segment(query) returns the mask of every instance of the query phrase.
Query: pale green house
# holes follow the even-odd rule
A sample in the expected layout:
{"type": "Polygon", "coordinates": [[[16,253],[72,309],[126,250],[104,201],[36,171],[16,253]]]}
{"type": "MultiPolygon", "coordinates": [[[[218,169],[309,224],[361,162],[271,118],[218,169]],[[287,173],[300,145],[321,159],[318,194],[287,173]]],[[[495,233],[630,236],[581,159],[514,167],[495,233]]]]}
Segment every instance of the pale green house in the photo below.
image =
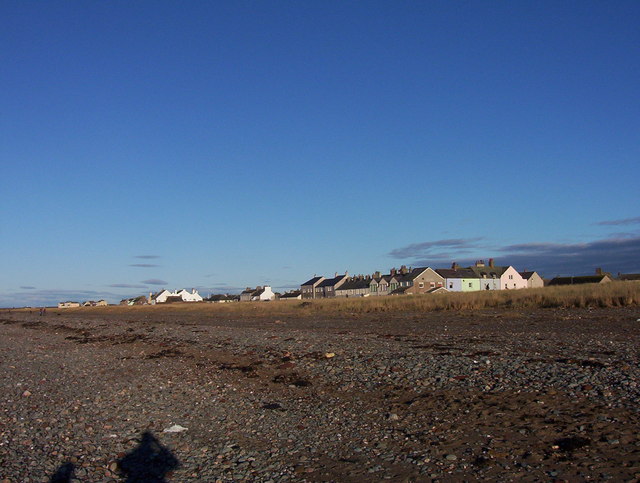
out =
{"type": "Polygon", "coordinates": [[[458,268],[454,266],[454,268],[448,269],[436,269],[435,272],[445,279],[444,287],[449,291],[458,292],[468,292],[481,290],[481,281],[477,274],[472,270],[468,268],[458,268]]]}

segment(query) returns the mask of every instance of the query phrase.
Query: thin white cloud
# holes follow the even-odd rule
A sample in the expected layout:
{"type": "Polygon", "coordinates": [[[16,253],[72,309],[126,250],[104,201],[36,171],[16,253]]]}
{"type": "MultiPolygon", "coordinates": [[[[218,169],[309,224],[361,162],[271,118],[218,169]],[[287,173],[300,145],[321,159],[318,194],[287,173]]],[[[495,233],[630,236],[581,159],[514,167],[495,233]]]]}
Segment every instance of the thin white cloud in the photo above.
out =
{"type": "Polygon", "coordinates": [[[160,279],[147,279],[149,280],[144,280],[140,282],[140,283],[148,285],[167,285],[168,282],[160,279]]]}
{"type": "Polygon", "coordinates": [[[146,285],[135,284],[119,283],[114,283],[116,284],[112,284],[108,285],[108,287],[115,288],[146,288],[146,285]]]}

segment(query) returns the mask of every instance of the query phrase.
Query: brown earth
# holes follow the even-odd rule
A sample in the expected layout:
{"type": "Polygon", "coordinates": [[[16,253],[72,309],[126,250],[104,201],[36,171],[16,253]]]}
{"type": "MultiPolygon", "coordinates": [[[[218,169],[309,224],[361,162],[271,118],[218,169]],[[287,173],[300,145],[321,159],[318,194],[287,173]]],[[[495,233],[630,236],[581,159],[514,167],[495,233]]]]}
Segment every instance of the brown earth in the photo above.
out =
{"type": "Polygon", "coordinates": [[[454,312],[341,316],[282,316],[278,320],[264,315],[196,313],[169,308],[147,312],[124,309],[49,310],[42,318],[37,311],[0,311],[0,380],[2,395],[0,419],[0,482],[46,481],[67,465],[80,481],[132,481],[153,466],[163,471],[156,481],[306,480],[311,481],[459,481],[463,480],[534,481],[636,481],[640,477],[639,416],[638,403],[640,310],[633,308],[599,309],[454,312]],[[130,456],[143,446],[145,431],[166,452],[128,467],[130,456]],[[189,429],[179,433],[163,432],[175,423],[189,429]]]}

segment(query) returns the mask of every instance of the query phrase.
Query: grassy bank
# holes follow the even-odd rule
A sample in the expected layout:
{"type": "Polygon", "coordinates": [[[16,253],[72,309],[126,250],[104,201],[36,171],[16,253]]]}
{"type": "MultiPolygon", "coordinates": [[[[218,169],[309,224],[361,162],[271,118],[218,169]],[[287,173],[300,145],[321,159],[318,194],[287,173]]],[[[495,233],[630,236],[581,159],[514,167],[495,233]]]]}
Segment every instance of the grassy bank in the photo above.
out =
{"type": "Polygon", "coordinates": [[[377,297],[361,299],[323,300],[312,301],[308,308],[319,312],[336,311],[356,313],[401,311],[420,312],[448,310],[477,310],[489,308],[575,308],[598,307],[602,308],[640,305],[640,282],[613,282],[608,284],[598,285],[594,284],[572,286],[548,287],[536,289],[501,291],[483,291],[463,293],[453,293],[399,297],[377,297]]]}

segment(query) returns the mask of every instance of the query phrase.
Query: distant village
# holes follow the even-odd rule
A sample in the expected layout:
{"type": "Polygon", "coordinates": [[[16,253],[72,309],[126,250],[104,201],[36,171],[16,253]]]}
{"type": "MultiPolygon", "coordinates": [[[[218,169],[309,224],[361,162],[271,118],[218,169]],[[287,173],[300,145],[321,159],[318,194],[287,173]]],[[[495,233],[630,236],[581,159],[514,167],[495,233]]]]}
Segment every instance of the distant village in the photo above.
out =
{"type": "MultiPolygon", "coordinates": [[[[219,303],[336,298],[390,296],[500,290],[516,290],[548,286],[571,285],[593,283],[608,283],[614,280],[640,280],[640,274],[624,274],[618,273],[617,278],[599,268],[590,276],[557,277],[546,281],[535,271],[518,271],[512,266],[496,266],[493,259],[489,259],[487,264],[482,259],[469,267],[460,267],[454,262],[450,268],[412,267],[402,266],[398,269],[392,268],[387,275],[378,271],[371,274],[349,275],[348,271],[343,274],[334,273],[334,277],[314,276],[300,285],[299,289],[283,293],[274,292],[270,286],[247,287],[241,294],[212,294],[204,299],[195,288],[190,291],[183,289],[171,291],[164,289],[158,292],[121,300],[119,305],[148,305],[190,302],[200,302],[219,303]]],[[[65,308],[85,306],[105,306],[109,304],[104,300],[99,301],[73,302],[60,302],[57,308],[65,308]]]]}

